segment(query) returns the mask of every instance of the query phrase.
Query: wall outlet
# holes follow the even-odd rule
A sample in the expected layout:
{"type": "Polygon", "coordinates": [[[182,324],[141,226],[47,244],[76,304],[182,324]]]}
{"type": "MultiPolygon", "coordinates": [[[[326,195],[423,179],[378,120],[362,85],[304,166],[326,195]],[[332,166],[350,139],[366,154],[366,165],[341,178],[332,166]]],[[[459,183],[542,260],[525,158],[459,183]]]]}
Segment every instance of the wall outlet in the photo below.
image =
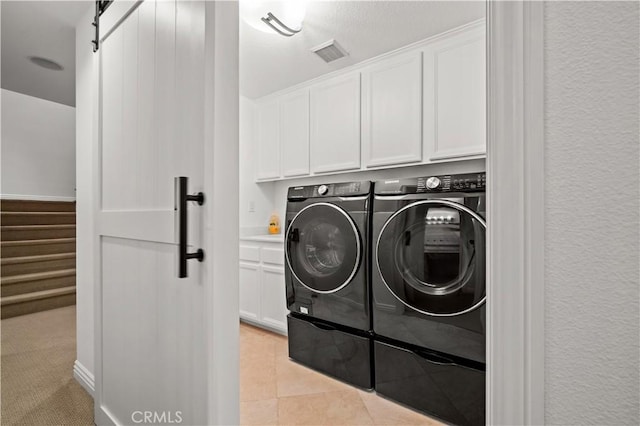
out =
{"type": "Polygon", "coordinates": [[[253,201],[249,201],[248,206],[248,212],[255,212],[255,202],[253,201]]]}

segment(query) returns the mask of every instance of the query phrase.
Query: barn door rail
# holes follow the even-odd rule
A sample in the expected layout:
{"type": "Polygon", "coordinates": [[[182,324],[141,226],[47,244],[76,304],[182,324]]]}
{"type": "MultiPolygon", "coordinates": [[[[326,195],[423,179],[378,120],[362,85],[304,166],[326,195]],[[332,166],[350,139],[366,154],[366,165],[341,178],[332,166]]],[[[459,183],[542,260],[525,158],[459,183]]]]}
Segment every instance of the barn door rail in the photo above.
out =
{"type": "Polygon", "coordinates": [[[94,20],[92,23],[95,29],[95,37],[92,41],[93,48],[93,52],[97,52],[99,45],[99,21],[100,17],[108,7],[112,4],[114,0],[96,0],[95,3],[95,15],[94,20]]]}

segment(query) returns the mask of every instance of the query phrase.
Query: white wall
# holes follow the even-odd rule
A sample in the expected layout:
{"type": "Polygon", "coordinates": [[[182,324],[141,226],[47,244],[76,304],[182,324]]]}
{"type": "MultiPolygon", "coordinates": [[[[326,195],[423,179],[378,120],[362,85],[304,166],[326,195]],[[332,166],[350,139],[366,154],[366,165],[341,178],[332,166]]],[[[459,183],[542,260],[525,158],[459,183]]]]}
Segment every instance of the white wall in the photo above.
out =
{"type": "Polygon", "coordinates": [[[255,172],[257,165],[257,153],[253,144],[255,133],[255,103],[246,97],[240,96],[240,118],[239,153],[240,157],[239,172],[239,185],[240,189],[239,200],[240,220],[241,233],[267,233],[269,218],[273,212],[273,183],[267,182],[259,185],[255,184],[255,172]],[[253,212],[248,211],[251,203],[254,207],[253,212]]]}
{"type": "Polygon", "coordinates": [[[76,30],[76,97],[77,119],[76,123],[77,183],[76,225],[77,229],[76,246],[76,279],[77,359],[74,371],[76,376],[86,388],[92,390],[94,382],[94,290],[94,268],[93,245],[94,222],[93,218],[94,192],[94,184],[98,174],[92,170],[95,142],[94,126],[97,122],[97,116],[94,109],[97,87],[94,72],[97,55],[93,53],[89,42],[94,36],[94,29],[91,25],[93,18],[91,9],[81,20],[76,30]]]}
{"type": "Polygon", "coordinates": [[[545,127],[546,258],[545,285],[546,311],[545,386],[546,424],[638,424],[639,420],[639,264],[639,103],[639,18],[637,2],[548,2],[545,6],[545,127]]]}
{"type": "Polygon", "coordinates": [[[246,97],[240,96],[240,168],[239,172],[240,188],[240,223],[241,235],[256,234],[267,234],[269,216],[274,213],[279,216],[283,229],[286,209],[286,203],[287,189],[292,186],[354,181],[359,180],[376,180],[394,178],[415,177],[433,174],[474,172],[485,170],[485,163],[483,159],[460,161],[447,164],[433,164],[373,171],[363,171],[324,176],[309,177],[273,182],[255,183],[256,151],[254,146],[255,128],[255,103],[246,97]],[[250,202],[254,207],[255,212],[249,212],[250,202]]]}
{"type": "Polygon", "coordinates": [[[69,106],[2,89],[1,94],[2,143],[1,152],[2,185],[1,190],[2,195],[14,198],[67,199],[74,200],[75,193],[75,109],[69,106]]]}

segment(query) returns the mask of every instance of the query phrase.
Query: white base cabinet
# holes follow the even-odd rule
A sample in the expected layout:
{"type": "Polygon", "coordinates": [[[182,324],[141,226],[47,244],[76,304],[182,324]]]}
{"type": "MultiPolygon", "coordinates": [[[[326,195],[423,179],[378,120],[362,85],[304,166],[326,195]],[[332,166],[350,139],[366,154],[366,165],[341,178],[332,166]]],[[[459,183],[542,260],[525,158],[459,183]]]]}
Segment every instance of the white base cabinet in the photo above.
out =
{"type": "Polygon", "coordinates": [[[240,240],[240,260],[239,264],[240,272],[240,291],[239,295],[240,319],[250,323],[286,335],[287,329],[286,317],[288,313],[286,306],[284,270],[284,244],[280,242],[261,242],[240,240]]]}

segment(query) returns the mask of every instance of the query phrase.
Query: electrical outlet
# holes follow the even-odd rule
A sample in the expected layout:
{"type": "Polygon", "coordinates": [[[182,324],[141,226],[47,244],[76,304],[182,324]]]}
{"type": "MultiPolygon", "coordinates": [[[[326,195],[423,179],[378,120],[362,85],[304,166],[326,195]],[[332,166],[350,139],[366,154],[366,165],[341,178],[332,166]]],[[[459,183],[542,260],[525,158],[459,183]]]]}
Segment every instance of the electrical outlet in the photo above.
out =
{"type": "Polygon", "coordinates": [[[255,212],[255,202],[253,201],[249,201],[248,207],[248,211],[251,212],[255,212]]]}

